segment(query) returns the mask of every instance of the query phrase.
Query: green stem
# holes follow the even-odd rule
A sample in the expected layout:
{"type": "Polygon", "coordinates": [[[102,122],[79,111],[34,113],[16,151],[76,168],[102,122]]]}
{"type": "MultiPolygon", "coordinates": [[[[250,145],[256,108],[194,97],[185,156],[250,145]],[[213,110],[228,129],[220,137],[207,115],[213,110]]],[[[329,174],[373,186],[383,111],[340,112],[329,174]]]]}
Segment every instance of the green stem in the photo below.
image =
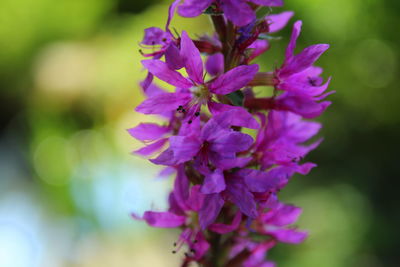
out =
{"type": "Polygon", "coordinates": [[[223,254],[223,249],[221,245],[221,235],[220,235],[216,233],[208,232],[210,233],[210,237],[209,239],[211,246],[209,253],[209,256],[204,264],[204,267],[220,267],[224,264],[222,256],[224,253],[223,254]]]}

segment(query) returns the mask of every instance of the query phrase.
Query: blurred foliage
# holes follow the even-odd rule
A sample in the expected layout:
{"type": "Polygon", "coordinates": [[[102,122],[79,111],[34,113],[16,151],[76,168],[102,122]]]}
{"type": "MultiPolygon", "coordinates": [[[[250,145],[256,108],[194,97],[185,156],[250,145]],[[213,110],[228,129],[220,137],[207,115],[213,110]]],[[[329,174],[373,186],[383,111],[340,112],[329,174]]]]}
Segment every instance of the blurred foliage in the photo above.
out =
{"type": "MultiPolygon", "coordinates": [[[[159,170],[128,152],[140,146],[124,130],[148,118],[132,111],[142,98],[138,84],[145,74],[141,69],[138,48],[145,27],[164,25],[169,1],[85,0],[1,0],[0,5],[0,249],[0,266],[175,266],[180,257],[170,254],[177,232],[150,228],[129,218],[129,212],[140,213],[150,208],[162,211],[171,180],[153,180],[159,170]]],[[[400,216],[398,212],[397,145],[400,136],[398,55],[400,37],[394,27],[399,24],[400,1],[394,0],[356,0],[350,1],[288,0],[285,8],[296,12],[295,19],[302,19],[304,23],[298,49],[316,43],[330,43],[332,48],[319,60],[326,76],[333,76],[330,89],[338,91],[329,97],[334,103],[322,117],[324,142],[308,159],[320,165],[307,177],[296,176],[283,193],[283,199],[305,208],[299,226],[310,231],[310,238],[303,246],[280,246],[271,252],[271,258],[287,266],[397,266],[400,261],[398,254],[400,216]]],[[[281,61],[290,32],[288,26],[280,35],[283,40],[273,41],[271,51],[258,61],[264,69],[271,69],[281,61]]],[[[194,35],[212,31],[206,18],[186,19],[176,17],[172,25],[179,31],[185,29],[194,35]]]]}

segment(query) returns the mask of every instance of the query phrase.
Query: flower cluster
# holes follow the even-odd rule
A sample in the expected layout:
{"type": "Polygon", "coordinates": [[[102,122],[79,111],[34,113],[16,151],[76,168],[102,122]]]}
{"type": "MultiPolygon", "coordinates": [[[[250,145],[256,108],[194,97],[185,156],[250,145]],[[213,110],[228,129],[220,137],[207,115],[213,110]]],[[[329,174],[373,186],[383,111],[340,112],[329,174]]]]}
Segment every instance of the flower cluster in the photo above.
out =
{"type": "Polygon", "coordinates": [[[154,27],[146,29],[142,43],[144,60],[142,64],[149,74],[141,84],[146,98],[135,110],[140,113],[159,115],[164,121],[162,125],[151,123],[142,123],[127,131],[135,138],[141,141],[146,145],[134,153],[147,157],[155,164],[165,166],[161,174],[175,174],[174,186],[169,198],[169,209],[165,211],[146,211],[142,217],[134,215],[136,219],[144,220],[153,227],[180,228],[182,231],[173,249],[174,254],[183,247],[187,248],[182,266],[195,262],[208,266],[234,266],[257,267],[274,266],[274,262],[266,261],[266,253],[279,242],[297,244],[304,240],[308,234],[293,227],[302,210],[298,207],[278,201],[278,194],[295,173],[306,175],[316,165],[302,160],[308,153],[319,145],[320,141],[308,142],[317,134],[321,127],[320,123],[304,120],[318,117],[331,103],[323,100],[329,93],[325,93],[330,80],[324,81],[320,76],[322,69],[313,64],[329,47],[325,44],[311,45],[296,55],[294,51],[301,29],[301,21],[295,22],[282,66],[270,72],[260,72],[258,65],[251,62],[269,49],[273,34],[282,29],[293,16],[293,11],[256,16],[256,12],[261,6],[274,7],[283,5],[282,0],[175,0],[170,7],[165,30],[154,27]],[[194,41],[185,31],[173,34],[169,28],[175,12],[184,17],[193,17],[205,14],[209,16],[217,33],[210,36],[204,35],[194,41]],[[152,81],[156,78],[175,87],[173,92],[162,89],[152,81]],[[266,86],[274,89],[269,97],[259,97],[260,92],[268,96],[266,86]]]}

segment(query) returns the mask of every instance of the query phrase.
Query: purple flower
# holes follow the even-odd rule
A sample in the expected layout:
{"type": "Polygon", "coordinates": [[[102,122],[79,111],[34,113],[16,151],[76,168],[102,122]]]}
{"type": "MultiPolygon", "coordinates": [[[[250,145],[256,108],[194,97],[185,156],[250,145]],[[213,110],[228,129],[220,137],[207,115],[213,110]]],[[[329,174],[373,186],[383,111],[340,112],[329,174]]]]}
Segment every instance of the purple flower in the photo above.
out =
{"type": "MultiPolygon", "coordinates": [[[[176,127],[176,119],[173,113],[169,112],[163,112],[159,114],[164,118],[168,120],[167,125],[160,125],[153,123],[142,123],[135,127],[127,130],[130,135],[136,139],[144,143],[146,146],[135,151],[133,153],[144,156],[150,156],[158,151],[167,143],[169,134],[172,134],[173,128],[176,127]]],[[[143,90],[147,97],[153,97],[160,94],[167,93],[163,90],[150,82],[150,83],[143,86],[143,90]]]]}
{"type": "Polygon", "coordinates": [[[293,15],[291,11],[268,15],[264,18],[256,19],[255,11],[261,6],[282,6],[282,0],[174,0],[169,9],[165,30],[154,27],[146,29],[142,47],[152,49],[150,53],[141,53],[149,59],[141,61],[149,75],[140,84],[147,98],[135,109],[140,113],[160,115],[164,123],[141,123],[127,132],[146,146],[134,152],[150,158],[150,162],[165,166],[160,175],[175,174],[173,189],[168,198],[169,206],[167,211],[146,211],[142,217],[132,214],[134,218],[145,221],[152,227],[178,228],[182,231],[173,247],[173,254],[183,247],[188,248],[181,266],[186,267],[193,263],[210,266],[218,262],[222,265],[252,267],[274,267],[275,263],[265,260],[269,250],[279,243],[299,244],[308,234],[293,226],[301,213],[301,208],[281,203],[277,196],[295,173],[308,174],[316,165],[310,162],[302,162],[304,157],[322,141],[313,139],[322,127],[320,123],[303,120],[319,116],[331,103],[324,100],[330,79],[325,82],[321,76],[322,68],[313,65],[329,46],[325,44],[313,45],[294,55],[294,51],[301,27],[301,21],[295,22],[283,64],[273,72],[259,72],[258,64],[248,65],[251,61],[269,49],[269,39],[286,25],[293,15]],[[184,30],[180,36],[174,36],[169,28],[176,8],[181,16],[192,17],[211,12],[215,32],[192,41],[184,30]],[[269,97],[257,98],[253,86],[274,86],[273,94],[269,97]],[[173,91],[162,90],[152,82],[155,77],[173,86],[173,91]],[[202,55],[206,58],[204,65],[202,55]]]}
{"type": "MultiPolygon", "coordinates": [[[[294,14],[292,11],[287,11],[279,14],[275,14],[269,15],[265,17],[265,22],[267,23],[268,27],[268,33],[274,33],[284,28],[290,19],[294,14]]],[[[257,39],[252,44],[248,46],[248,48],[251,52],[248,57],[247,62],[250,62],[257,57],[265,52],[270,48],[270,44],[267,40],[263,40],[257,39]]]]}
{"type": "MultiPolygon", "coordinates": [[[[238,90],[245,86],[251,81],[258,70],[258,65],[243,66],[239,66],[227,72],[208,82],[204,81],[203,63],[199,51],[185,32],[183,31],[181,41],[181,49],[180,54],[185,63],[185,69],[189,76],[188,78],[184,77],[178,72],[169,68],[167,64],[159,60],[145,60],[141,62],[153,75],[166,82],[179,88],[176,93],[166,93],[157,95],[146,100],[137,107],[136,111],[146,114],[160,114],[161,112],[177,110],[185,114],[185,122],[192,122],[195,118],[200,113],[202,105],[209,105],[214,103],[213,95],[225,95],[238,90]]],[[[247,111],[239,107],[233,107],[226,105],[225,109],[235,110],[242,109],[243,116],[247,117],[240,126],[252,128],[257,128],[258,124],[247,111]]]]}
{"type": "Polygon", "coordinates": [[[247,163],[249,159],[236,157],[237,153],[247,150],[253,142],[252,136],[235,131],[230,128],[232,119],[235,114],[227,111],[212,118],[205,124],[199,132],[193,132],[188,135],[172,136],[169,139],[170,147],[162,153],[156,158],[150,161],[156,164],[169,165],[177,165],[195,159],[195,165],[201,170],[203,166],[210,164],[222,170],[242,166],[247,163]]]}
{"type": "Polygon", "coordinates": [[[170,207],[168,211],[164,212],[146,211],[142,217],[132,214],[135,219],[144,220],[151,226],[155,227],[168,228],[184,227],[183,231],[175,245],[174,251],[179,250],[186,243],[192,253],[187,255],[187,258],[199,259],[207,252],[209,245],[199,227],[192,228],[193,225],[198,225],[198,221],[194,221],[194,214],[198,212],[204,201],[204,196],[199,191],[199,186],[194,186],[189,189],[189,181],[186,176],[183,165],[182,165],[177,168],[177,175],[174,186],[174,191],[170,194],[169,201],[170,207]]]}
{"type": "Polygon", "coordinates": [[[184,0],[184,3],[178,6],[178,11],[179,15],[186,17],[195,17],[200,15],[207,8],[213,3],[219,6],[222,10],[227,18],[233,22],[237,26],[243,26],[248,24],[256,19],[255,11],[249,6],[248,2],[254,4],[262,6],[266,6],[275,7],[284,5],[282,0],[184,0]]]}
{"type": "MultiPolygon", "coordinates": [[[[206,194],[205,202],[199,212],[200,224],[203,230],[213,223],[219,214],[222,207],[226,201],[234,204],[239,208],[240,212],[251,218],[256,218],[258,214],[257,211],[257,204],[252,193],[246,185],[244,179],[240,175],[227,173],[225,174],[218,169],[205,176],[205,179],[201,191],[206,194]]],[[[233,222],[234,227],[238,227],[233,222]]]]}
{"type": "Polygon", "coordinates": [[[316,122],[303,121],[300,116],[290,112],[272,111],[268,114],[268,120],[263,114],[259,114],[262,122],[262,129],[258,133],[254,147],[258,158],[263,169],[267,169],[275,165],[290,165],[298,162],[310,151],[319,145],[321,139],[309,145],[304,145],[302,144],[317,134],[321,127],[321,124],[316,122]]]}
{"type": "MultiPolygon", "coordinates": [[[[161,29],[156,27],[152,27],[145,29],[144,37],[141,43],[141,46],[146,49],[150,48],[153,51],[150,53],[145,53],[141,51],[142,55],[146,57],[151,57],[154,59],[159,59],[165,55],[165,60],[169,67],[173,69],[179,69],[183,67],[183,63],[179,56],[179,51],[178,47],[179,43],[177,39],[174,37],[169,28],[169,26],[175,12],[176,7],[179,3],[180,0],[176,0],[169,6],[169,13],[167,21],[165,28],[165,31],[161,29]]],[[[152,79],[152,75],[150,73],[147,79],[152,79]]],[[[146,89],[149,84],[149,82],[143,86],[146,89]]]]}
{"type": "Polygon", "coordinates": [[[323,79],[319,76],[322,72],[322,68],[313,66],[314,62],[330,47],[326,44],[319,44],[310,46],[306,48],[298,54],[294,56],[294,51],[297,39],[300,33],[302,22],[298,20],[294,25],[290,42],[286,50],[285,59],[283,65],[274,72],[275,82],[275,88],[285,91],[286,93],[278,97],[276,101],[275,108],[279,110],[289,110],[299,114],[307,118],[312,118],[319,115],[330,105],[329,101],[318,102],[333,92],[323,94],[328,87],[330,81],[330,77],[326,83],[323,83],[323,79]]]}
{"type": "Polygon", "coordinates": [[[246,248],[250,253],[246,260],[243,262],[243,266],[247,267],[266,266],[275,266],[273,262],[267,261],[265,259],[266,253],[279,242],[294,244],[302,243],[307,236],[307,232],[299,231],[295,228],[289,226],[297,221],[298,218],[301,213],[301,209],[292,205],[287,205],[282,203],[276,202],[273,206],[269,207],[268,211],[262,213],[253,221],[251,225],[253,233],[269,237],[261,241],[252,240],[248,235],[248,231],[242,230],[240,235],[236,238],[236,243],[232,251],[231,258],[233,258],[246,248]]]}
{"type": "MultiPolygon", "coordinates": [[[[217,217],[224,203],[228,201],[234,204],[239,208],[240,212],[253,219],[258,217],[257,204],[257,199],[254,193],[261,193],[269,195],[278,191],[287,183],[288,179],[294,172],[304,173],[310,171],[308,166],[288,166],[284,167],[277,167],[267,172],[251,169],[240,169],[239,171],[231,173],[225,173],[218,169],[205,175],[204,182],[200,191],[207,195],[202,207],[199,212],[200,222],[202,229],[207,228],[217,217]]],[[[238,228],[234,221],[231,227],[238,228]]]]}
{"type": "Polygon", "coordinates": [[[165,136],[171,131],[170,127],[166,126],[161,126],[157,124],[151,123],[142,123],[137,126],[128,130],[129,134],[133,137],[147,144],[146,146],[138,150],[134,151],[134,153],[144,156],[148,156],[154,153],[163,147],[168,140],[165,136]]]}
{"type": "Polygon", "coordinates": [[[268,211],[268,212],[261,214],[257,220],[260,225],[258,226],[262,234],[269,235],[279,242],[289,243],[294,244],[302,243],[307,236],[307,232],[299,231],[294,228],[288,228],[287,226],[296,222],[302,211],[301,208],[292,205],[288,205],[280,203],[273,208],[268,211]]]}

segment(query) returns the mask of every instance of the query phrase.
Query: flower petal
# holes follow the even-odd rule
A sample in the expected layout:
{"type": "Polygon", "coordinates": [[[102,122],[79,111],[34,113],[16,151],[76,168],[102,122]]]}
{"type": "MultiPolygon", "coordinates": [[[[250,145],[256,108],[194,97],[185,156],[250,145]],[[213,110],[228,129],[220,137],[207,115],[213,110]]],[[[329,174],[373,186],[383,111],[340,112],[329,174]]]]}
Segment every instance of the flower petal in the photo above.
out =
{"type": "Polygon", "coordinates": [[[172,136],[169,138],[170,144],[170,148],[173,152],[173,156],[177,163],[183,163],[190,160],[197,154],[200,149],[202,142],[193,136],[172,136]]]}
{"type": "Polygon", "coordinates": [[[281,242],[293,244],[298,244],[304,241],[307,237],[307,232],[299,231],[298,231],[294,229],[277,229],[279,230],[269,231],[266,233],[272,236],[276,239],[281,242]]]}
{"type": "Polygon", "coordinates": [[[322,114],[331,103],[330,101],[317,102],[310,98],[297,95],[286,94],[282,94],[275,102],[274,109],[279,110],[290,111],[299,115],[307,119],[311,119],[317,117],[322,114]]]}
{"type": "Polygon", "coordinates": [[[155,164],[160,165],[171,166],[178,165],[178,161],[174,157],[173,151],[169,148],[164,151],[157,157],[153,159],[150,159],[149,161],[155,164]]]}
{"type": "Polygon", "coordinates": [[[264,6],[277,7],[283,6],[283,0],[250,0],[250,2],[252,2],[256,4],[264,6]]]}
{"type": "Polygon", "coordinates": [[[164,44],[165,41],[163,40],[170,40],[170,36],[166,31],[165,33],[162,29],[155,27],[149,27],[151,28],[146,28],[144,31],[144,37],[142,41],[142,44],[147,45],[157,45],[164,44]]]}
{"type": "Polygon", "coordinates": [[[193,85],[189,80],[184,77],[178,72],[174,70],[171,70],[166,63],[160,60],[143,60],[141,61],[144,67],[155,76],[164,81],[168,83],[177,87],[184,88],[191,88],[193,85]]]}
{"type": "Polygon", "coordinates": [[[300,53],[291,58],[290,60],[285,63],[284,67],[280,70],[278,74],[280,78],[288,77],[293,74],[298,73],[312,66],[315,61],[329,48],[329,44],[316,44],[318,45],[313,45],[306,48],[300,53]]]}
{"type": "Polygon", "coordinates": [[[154,153],[161,149],[168,140],[167,138],[163,138],[153,143],[135,151],[132,152],[134,153],[143,156],[149,156],[154,153]]]}
{"type": "Polygon", "coordinates": [[[184,167],[185,166],[181,165],[178,168],[177,173],[176,180],[175,178],[173,193],[176,201],[182,210],[187,210],[189,209],[187,205],[187,200],[189,197],[189,181],[185,173],[184,167]]]}
{"type": "Polygon", "coordinates": [[[220,103],[213,102],[209,102],[208,105],[211,113],[215,116],[214,118],[219,124],[228,126],[236,126],[248,128],[253,129],[258,129],[260,126],[258,122],[254,118],[247,110],[241,107],[228,105],[220,103]]]}
{"type": "Polygon", "coordinates": [[[194,258],[198,261],[203,257],[208,250],[210,246],[210,244],[209,244],[201,231],[199,231],[195,237],[195,240],[198,242],[192,242],[194,243],[190,246],[193,248],[194,254],[194,258]]]}
{"type": "Polygon", "coordinates": [[[201,208],[204,202],[205,195],[200,192],[200,189],[201,191],[200,185],[196,185],[192,186],[190,191],[190,195],[187,202],[188,206],[192,209],[191,210],[198,212],[201,208]]]}
{"type": "Polygon", "coordinates": [[[173,167],[166,167],[164,168],[158,173],[157,178],[160,179],[168,178],[171,175],[176,172],[176,169],[173,167]]]}
{"type": "Polygon", "coordinates": [[[137,126],[133,128],[131,128],[127,130],[130,135],[135,138],[141,141],[152,141],[160,138],[169,131],[169,128],[165,126],[161,126],[157,124],[151,123],[142,123],[137,126]]]}
{"type": "Polygon", "coordinates": [[[256,17],[255,13],[252,9],[248,4],[241,0],[225,0],[220,4],[222,4],[222,8],[226,17],[230,20],[237,26],[244,26],[256,19],[256,17]]]}
{"type": "Polygon", "coordinates": [[[283,226],[289,225],[295,223],[301,214],[302,213],[302,209],[293,205],[289,205],[280,203],[280,205],[276,208],[269,211],[263,216],[263,220],[265,223],[280,227],[283,226]]]}
{"type": "Polygon", "coordinates": [[[223,72],[224,68],[224,58],[222,53],[216,53],[209,56],[206,62],[206,69],[207,71],[210,75],[215,76],[223,72]]]}
{"type": "MultiPolygon", "coordinates": [[[[244,214],[251,218],[257,218],[258,214],[255,201],[253,195],[247,188],[247,187],[241,179],[227,179],[227,188],[226,190],[232,202],[235,203],[244,214]]],[[[236,178],[235,176],[231,178],[236,178]]]]}
{"type": "Polygon", "coordinates": [[[218,169],[215,170],[215,171],[205,176],[204,182],[202,186],[201,191],[203,194],[207,194],[218,193],[226,189],[225,179],[222,170],[218,169]]]}
{"type": "Polygon", "coordinates": [[[210,155],[210,161],[217,167],[222,170],[228,170],[234,168],[242,168],[248,164],[252,159],[252,157],[237,157],[233,154],[234,155],[226,157],[228,156],[226,154],[212,153],[210,155]]]}
{"type": "Polygon", "coordinates": [[[210,142],[222,135],[231,127],[227,124],[223,125],[215,120],[214,118],[211,118],[203,127],[201,131],[201,139],[210,142]]]}
{"type": "Polygon", "coordinates": [[[174,44],[170,44],[166,50],[165,53],[165,60],[167,64],[170,69],[181,69],[183,66],[184,68],[184,63],[183,59],[180,55],[180,52],[178,48],[174,44]]]}
{"type": "Polygon", "coordinates": [[[209,84],[209,88],[212,93],[224,95],[231,93],[240,89],[247,85],[253,79],[259,68],[256,64],[245,66],[246,65],[239,66],[227,72],[220,76],[209,84]]]}
{"type": "Polygon", "coordinates": [[[167,23],[166,22],[166,26],[165,28],[167,32],[170,32],[169,28],[171,21],[173,18],[176,8],[179,4],[182,1],[180,0],[175,0],[169,7],[167,23]]]}
{"type": "Polygon", "coordinates": [[[268,41],[266,40],[255,40],[248,48],[252,51],[250,55],[248,57],[248,62],[250,62],[257,57],[262,54],[270,48],[270,45],[268,41]]]}
{"type": "Polygon", "coordinates": [[[279,14],[274,14],[270,15],[265,18],[267,22],[269,25],[269,33],[273,33],[278,31],[284,28],[287,24],[290,19],[294,14],[295,13],[291,11],[287,11],[279,14]]]}
{"type": "Polygon", "coordinates": [[[220,195],[221,194],[215,193],[217,194],[207,194],[205,198],[202,206],[199,212],[199,221],[201,228],[201,229],[205,230],[209,225],[215,221],[219,214],[224,204],[224,201],[220,195]]]}
{"type": "Polygon", "coordinates": [[[236,175],[243,177],[244,180],[247,186],[251,192],[266,192],[275,191],[282,182],[284,178],[286,182],[286,178],[273,175],[269,173],[264,172],[252,169],[243,169],[238,171],[236,175]]]}
{"type": "Polygon", "coordinates": [[[298,115],[291,112],[274,111],[274,110],[268,113],[268,120],[269,124],[266,130],[267,139],[271,141],[280,139],[285,141],[288,143],[296,144],[305,142],[318,133],[322,126],[320,123],[309,121],[302,120],[302,117],[298,115]]]}
{"type": "Polygon", "coordinates": [[[291,38],[288,46],[286,50],[285,56],[285,60],[289,60],[293,57],[295,46],[296,48],[296,43],[301,31],[302,21],[296,21],[293,26],[291,38]]]}
{"type": "Polygon", "coordinates": [[[210,148],[212,151],[224,153],[234,153],[244,151],[248,149],[251,145],[253,142],[253,138],[249,135],[239,132],[234,131],[232,130],[233,131],[228,131],[224,134],[213,140],[213,141],[210,146],[210,148]]]}
{"type": "Polygon", "coordinates": [[[218,223],[212,224],[209,226],[209,230],[221,234],[226,234],[235,230],[239,227],[241,220],[242,216],[241,212],[237,212],[231,224],[230,225],[218,223]]]}
{"type": "Polygon", "coordinates": [[[185,65],[186,70],[190,78],[194,81],[199,84],[203,84],[203,64],[201,56],[199,51],[193,42],[184,30],[181,37],[181,49],[180,53],[185,65]]]}
{"type": "Polygon", "coordinates": [[[213,1],[214,0],[185,0],[183,4],[178,7],[178,14],[184,17],[195,17],[201,15],[204,10],[209,6],[210,6],[213,1]]]}
{"type": "Polygon", "coordinates": [[[184,93],[161,93],[144,100],[140,105],[136,107],[135,111],[145,114],[163,114],[167,111],[172,111],[177,109],[180,105],[184,106],[191,101],[191,95],[184,93]]]}
{"type": "Polygon", "coordinates": [[[173,228],[181,226],[185,222],[186,218],[187,217],[177,215],[173,213],[167,212],[158,212],[148,211],[144,213],[143,218],[149,225],[154,227],[169,228],[173,228]]]}

